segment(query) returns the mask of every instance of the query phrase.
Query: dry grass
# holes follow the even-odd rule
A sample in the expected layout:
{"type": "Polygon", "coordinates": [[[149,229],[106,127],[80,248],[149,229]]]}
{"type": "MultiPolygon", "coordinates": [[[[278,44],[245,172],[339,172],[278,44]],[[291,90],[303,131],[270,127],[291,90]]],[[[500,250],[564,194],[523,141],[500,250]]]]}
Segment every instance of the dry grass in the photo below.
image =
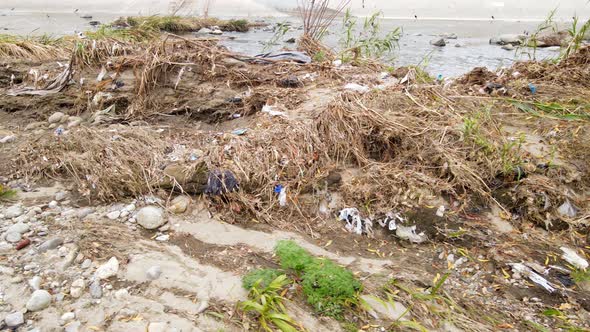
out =
{"type": "Polygon", "coordinates": [[[330,8],[330,0],[298,0],[298,6],[299,14],[303,20],[304,31],[304,35],[313,40],[317,41],[321,40],[336,17],[338,17],[350,3],[350,0],[340,0],[336,2],[336,6],[334,8],[330,8]]]}
{"type": "Polygon", "coordinates": [[[67,137],[60,139],[50,137],[34,144],[29,145],[19,158],[19,169],[31,176],[40,174],[51,177],[58,176],[65,176],[72,179],[77,185],[77,190],[88,199],[95,198],[105,201],[116,199],[130,195],[139,195],[148,193],[160,183],[164,177],[159,167],[163,161],[165,144],[158,138],[158,134],[149,129],[137,127],[131,128],[124,128],[119,131],[102,130],[83,127],[68,133],[67,137]]]}
{"type": "Polygon", "coordinates": [[[5,35],[0,35],[0,58],[9,58],[32,59],[42,61],[68,58],[68,48],[69,44],[63,39],[55,39],[47,37],[29,38],[23,38],[15,36],[5,35]]]}

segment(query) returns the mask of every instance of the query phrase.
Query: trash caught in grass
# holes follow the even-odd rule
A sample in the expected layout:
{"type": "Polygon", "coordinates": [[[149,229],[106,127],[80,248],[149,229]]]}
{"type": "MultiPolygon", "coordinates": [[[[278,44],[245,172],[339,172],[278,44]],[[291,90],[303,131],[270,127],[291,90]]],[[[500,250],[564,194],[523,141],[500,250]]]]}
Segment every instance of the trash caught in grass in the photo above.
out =
{"type": "Polygon", "coordinates": [[[349,91],[356,92],[363,94],[369,92],[370,90],[370,88],[366,86],[354,83],[347,83],[344,88],[349,91]]]}
{"type": "Polygon", "coordinates": [[[561,247],[562,253],[563,251],[562,258],[565,260],[576,268],[581,270],[585,270],[588,269],[589,265],[588,261],[580,256],[575,250],[565,247],[561,247]]]}
{"type": "Polygon", "coordinates": [[[266,105],[264,105],[261,111],[263,113],[269,114],[271,116],[285,116],[285,113],[280,111],[278,111],[276,106],[266,105]]]}
{"type": "Polygon", "coordinates": [[[207,186],[205,190],[205,194],[217,196],[236,191],[239,189],[239,182],[231,171],[226,170],[224,171],[216,170],[210,172],[208,178],[207,182],[207,186]]]}
{"type": "Polygon", "coordinates": [[[525,277],[529,279],[549,292],[552,293],[556,290],[550,282],[527,266],[521,263],[513,263],[510,264],[515,275],[513,276],[516,280],[520,277],[525,277]]]}
{"type": "MultiPolygon", "coordinates": [[[[382,227],[390,231],[395,231],[395,235],[399,238],[405,240],[418,244],[425,242],[427,238],[424,232],[417,233],[417,225],[409,226],[405,226],[402,224],[407,223],[407,219],[403,218],[399,213],[389,212],[382,218],[376,219],[375,222],[382,227]]],[[[362,218],[359,210],[355,208],[346,208],[339,211],[338,220],[346,222],[345,229],[350,232],[359,235],[365,235],[372,237],[374,233],[373,227],[374,221],[370,218],[362,218]]]]}

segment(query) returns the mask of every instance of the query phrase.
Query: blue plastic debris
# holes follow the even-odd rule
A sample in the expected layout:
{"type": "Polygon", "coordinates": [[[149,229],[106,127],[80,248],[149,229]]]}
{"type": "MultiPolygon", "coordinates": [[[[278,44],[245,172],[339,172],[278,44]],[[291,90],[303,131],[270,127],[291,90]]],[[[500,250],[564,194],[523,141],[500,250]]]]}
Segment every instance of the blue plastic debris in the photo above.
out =
{"type": "Polygon", "coordinates": [[[537,90],[536,86],[531,83],[529,83],[528,86],[532,94],[535,95],[537,91],[537,90]]]}
{"type": "Polygon", "coordinates": [[[274,193],[276,194],[280,194],[283,188],[285,188],[280,184],[276,184],[278,185],[275,185],[274,189],[274,193]]]}
{"type": "Polygon", "coordinates": [[[437,77],[437,81],[442,81],[443,79],[443,75],[441,74],[440,73],[437,77]]]}
{"type": "Polygon", "coordinates": [[[62,128],[61,126],[57,128],[54,132],[55,135],[57,136],[61,136],[64,132],[65,131],[63,127],[62,128]]]}

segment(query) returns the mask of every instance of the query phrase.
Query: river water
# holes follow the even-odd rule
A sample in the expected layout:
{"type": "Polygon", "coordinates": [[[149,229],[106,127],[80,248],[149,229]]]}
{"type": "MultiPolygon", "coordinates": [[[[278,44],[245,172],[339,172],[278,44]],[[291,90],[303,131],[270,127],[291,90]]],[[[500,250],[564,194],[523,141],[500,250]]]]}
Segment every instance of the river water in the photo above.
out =
{"type": "MultiPolygon", "coordinates": [[[[509,65],[517,59],[516,52],[503,50],[498,46],[489,44],[489,38],[503,34],[521,33],[535,30],[539,22],[529,21],[470,20],[383,19],[381,31],[386,32],[399,27],[403,29],[403,34],[399,42],[399,46],[391,56],[393,66],[424,64],[428,72],[435,76],[456,77],[469,71],[475,67],[484,66],[494,70],[509,65]],[[438,35],[455,33],[459,39],[448,41],[448,46],[441,48],[430,45],[430,41],[436,39],[438,35]]],[[[0,33],[24,35],[46,34],[57,35],[72,34],[77,31],[84,31],[92,29],[88,19],[83,19],[74,13],[59,13],[25,12],[5,10],[0,12],[0,33]]],[[[265,48],[265,43],[273,37],[274,32],[261,28],[245,33],[226,33],[223,43],[232,50],[251,55],[261,53],[265,48]],[[228,37],[236,37],[232,41],[228,37]]],[[[270,48],[274,50],[294,46],[281,42],[292,37],[298,37],[301,33],[299,19],[291,17],[260,18],[271,26],[277,23],[291,23],[292,29],[280,39],[281,43],[270,48]]],[[[331,47],[337,48],[342,31],[340,23],[336,22],[324,42],[331,47]]],[[[537,59],[553,58],[559,55],[559,50],[539,49],[536,55],[537,59]]],[[[116,19],[118,15],[101,12],[93,15],[93,20],[108,22],[116,19]]],[[[527,55],[518,55],[522,59],[526,59],[527,55]]]]}

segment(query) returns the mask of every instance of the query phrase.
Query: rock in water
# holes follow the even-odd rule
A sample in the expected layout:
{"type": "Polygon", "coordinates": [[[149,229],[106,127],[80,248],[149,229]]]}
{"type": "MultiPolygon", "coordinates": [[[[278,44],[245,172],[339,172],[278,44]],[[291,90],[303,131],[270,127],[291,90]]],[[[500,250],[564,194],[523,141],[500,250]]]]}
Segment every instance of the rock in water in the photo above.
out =
{"type": "Polygon", "coordinates": [[[446,46],[446,42],[444,38],[439,38],[441,39],[431,41],[431,44],[435,46],[442,47],[446,46]]]}
{"type": "Polygon", "coordinates": [[[172,213],[179,214],[186,212],[187,209],[191,201],[190,197],[182,195],[175,198],[171,201],[169,209],[172,213]]]}
{"type": "Polygon", "coordinates": [[[20,325],[24,324],[24,316],[22,312],[18,311],[7,315],[4,320],[6,324],[9,328],[12,328],[20,326],[20,325]]]}
{"type": "Polygon", "coordinates": [[[90,286],[90,293],[92,298],[96,299],[100,299],[102,296],[102,288],[99,281],[97,280],[95,280],[90,286]]]}
{"type": "Polygon", "coordinates": [[[153,266],[146,271],[146,275],[149,280],[155,280],[159,278],[161,276],[162,272],[161,267],[159,266],[153,266]]]}
{"type": "Polygon", "coordinates": [[[116,257],[112,257],[108,262],[100,266],[96,271],[96,277],[100,280],[107,279],[111,277],[116,275],[118,272],[119,267],[119,263],[116,257]]]}
{"type": "Polygon", "coordinates": [[[166,223],[163,210],[161,208],[154,206],[146,206],[139,210],[136,217],[137,223],[146,229],[151,230],[158,228],[166,223]]]}
{"type": "Polygon", "coordinates": [[[214,30],[212,30],[208,28],[202,28],[196,33],[201,34],[209,34],[214,30]]]}
{"type": "Polygon", "coordinates": [[[38,290],[33,293],[31,297],[26,304],[27,310],[35,312],[35,311],[39,311],[49,307],[52,299],[51,295],[47,291],[43,290],[38,290]]]}
{"type": "Polygon", "coordinates": [[[21,206],[16,205],[14,205],[7,208],[4,213],[5,218],[10,219],[15,218],[21,216],[24,212],[24,211],[21,206]]]}
{"type": "Polygon", "coordinates": [[[64,116],[65,115],[61,112],[57,112],[53,114],[48,118],[48,122],[51,123],[57,123],[61,122],[61,121],[64,116]]]}

